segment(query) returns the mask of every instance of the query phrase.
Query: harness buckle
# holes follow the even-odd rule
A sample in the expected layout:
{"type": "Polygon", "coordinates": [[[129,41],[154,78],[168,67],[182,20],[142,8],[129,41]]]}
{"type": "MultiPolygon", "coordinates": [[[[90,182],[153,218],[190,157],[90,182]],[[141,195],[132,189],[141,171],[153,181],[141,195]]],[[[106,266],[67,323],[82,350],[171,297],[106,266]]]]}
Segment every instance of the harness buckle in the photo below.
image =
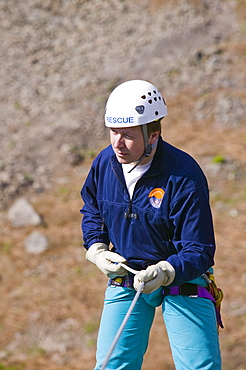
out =
{"type": "Polygon", "coordinates": [[[133,288],[134,276],[131,276],[127,275],[127,276],[112,278],[114,279],[109,279],[108,284],[108,286],[113,286],[122,287],[133,288]]]}

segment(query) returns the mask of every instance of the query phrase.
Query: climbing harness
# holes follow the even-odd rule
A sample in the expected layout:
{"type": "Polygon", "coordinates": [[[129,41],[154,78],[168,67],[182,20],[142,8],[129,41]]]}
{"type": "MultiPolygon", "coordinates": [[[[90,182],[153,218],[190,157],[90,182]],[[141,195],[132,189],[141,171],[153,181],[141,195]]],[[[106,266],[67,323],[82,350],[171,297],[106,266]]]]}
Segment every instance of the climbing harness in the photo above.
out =
{"type": "MultiPolygon", "coordinates": [[[[179,286],[167,287],[163,288],[163,296],[172,295],[184,295],[190,297],[197,297],[209,299],[214,303],[218,328],[224,328],[221,316],[221,303],[224,295],[222,289],[217,287],[215,281],[214,274],[209,271],[201,276],[207,281],[207,286],[203,287],[199,285],[190,283],[186,283],[179,286]]],[[[132,275],[121,277],[117,277],[113,279],[109,279],[108,286],[119,286],[124,287],[133,288],[134,276],[138,271],[131,268],[123,263],[121,263],[121,266],[128,270],[132,275]]]]}
{"type": "Polygon", "coordinates": [[[205,287],[190,283],[186,283],[179,286],[175,286],[168,288],[165,287],[163,290],[164,296],[171,295],[185,295],[189,297],[197,297],[209,299],[213,301],[215,308],[217,323],[218,327],[224,328],[221,317],[220,308],[221,310],[221,304],[223,297],[223,291],[216,285],[214,276],[209,270],[206,274],[202,275],[207,282],[207,286],[205,287]]]}
{"type": "MultiPolygon", "coordinates": [[[[219,327],[224,328],[222,321],[220,312],[221,304],[223,297],[223,291],[217,287],[213,273],[209,271],[201,276],[207,281],[207,286],[203,287],[199,285],[190,283],[186,283],[179,286],[167,287],[163,288],[163,296],[174,295],[184,295],[192,298],[197,297],[209,299],[214,303],[215,307],[216,316],[218,329],[219,327]]],[[[119,339],[130,316],[142,291],[144,286],[144,282],[142,282],[139,287],[134,298],[118,331],[114,339],[100,370],[105,370],[114,349],[119,339]]],[[[134,277],[139,271],[133,269],[123,263],[120,263],[121,267],[123,267],[132,274],[122,277],[117,277],[113,279],[109,279],[108,286],[116,286],[133,288],[134,277]]]]}

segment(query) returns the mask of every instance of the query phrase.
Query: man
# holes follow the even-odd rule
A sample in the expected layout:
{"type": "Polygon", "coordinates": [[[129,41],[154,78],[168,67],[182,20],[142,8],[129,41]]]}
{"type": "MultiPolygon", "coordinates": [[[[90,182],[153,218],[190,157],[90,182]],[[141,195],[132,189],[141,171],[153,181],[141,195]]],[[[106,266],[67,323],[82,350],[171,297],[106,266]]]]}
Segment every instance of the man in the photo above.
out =
{"type": "Polygon", "coordinates": [[[209,280],[206,274],[213,264],[215,245],[212,218],[210,208],[207,181],[202,171],[193,158],[161,139],[161,119],[167,115],[166,103],[157,88],[149,82],[138,80],[132,80],[119,85],[110,95],[106,106],[105,123],[110,129],[111,145],[102,151],[94,161],[81,193],[84,202],[82,227],[87,259],[96,265],[109,279],[98,337],[96,370],[100,369],[118,330],[141,282],[146,283],[107,366],[107,369],[120,369],[137,370],[141,368],[156,307],[162,304],[162,309],[176,370],[221,369],[221,364],[215,306],[212,297],[206,294],[209,280]],[[140,272],[135,275],[128,272],[121,264],[122,263],[140,272]]]}

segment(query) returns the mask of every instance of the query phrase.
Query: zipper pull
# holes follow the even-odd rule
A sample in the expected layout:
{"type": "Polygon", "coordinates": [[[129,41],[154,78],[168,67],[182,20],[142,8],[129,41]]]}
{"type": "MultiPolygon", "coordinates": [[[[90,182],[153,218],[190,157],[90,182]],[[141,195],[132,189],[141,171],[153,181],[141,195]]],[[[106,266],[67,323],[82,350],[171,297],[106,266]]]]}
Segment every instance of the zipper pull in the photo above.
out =
{"type": "Polygon", "coordinates": [[[126,219],[130,218],[137,219],[138,217],[139,216],[135,213],[132,213],[132,200],[130,200],[129,203],[127,212],[124,212],[124,218],[126,219]]]}

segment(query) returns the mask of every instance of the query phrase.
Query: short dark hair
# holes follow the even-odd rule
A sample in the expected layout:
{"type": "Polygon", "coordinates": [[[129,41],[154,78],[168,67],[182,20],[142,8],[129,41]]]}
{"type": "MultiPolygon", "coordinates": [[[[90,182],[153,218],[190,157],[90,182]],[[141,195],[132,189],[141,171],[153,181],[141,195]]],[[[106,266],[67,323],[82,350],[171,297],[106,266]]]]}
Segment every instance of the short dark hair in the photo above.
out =
{"type": "Polygon", "coordinates": [[[147,127],[148,137],[150,137],[151,133],[158,131],[159,131],[161,135],[161,122],[162,118],[156,121],[153,121],[147,124],[147,127]]]}

